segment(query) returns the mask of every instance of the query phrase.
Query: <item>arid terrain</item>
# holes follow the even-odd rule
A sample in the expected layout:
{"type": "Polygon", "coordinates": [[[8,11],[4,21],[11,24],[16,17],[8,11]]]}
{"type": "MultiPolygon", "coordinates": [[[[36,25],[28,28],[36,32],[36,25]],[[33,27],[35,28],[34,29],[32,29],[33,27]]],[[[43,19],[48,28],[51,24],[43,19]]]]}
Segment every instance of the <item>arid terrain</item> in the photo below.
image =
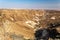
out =
{"type": "MultiPolygon", "coordinates": [[[[33,10],[26,9],[28,10],[24,9],[25,10],[21,9],[22,10],[18,9],[20,10],[16,9],[0,9],[0,40],[18,40],[30,39],[34,39],[34,34],[35,30],[38,30],[36,29],[47,27],[47,24],[56,22],[60,22],[60,11],[52,10],[35,10],[31,9],[33,10]],[[25,39],[23,39],[23,38],[24,38],[25,39]]],[[[60,31],[58,27],[57,29],[59,31],[60,31]]]]}

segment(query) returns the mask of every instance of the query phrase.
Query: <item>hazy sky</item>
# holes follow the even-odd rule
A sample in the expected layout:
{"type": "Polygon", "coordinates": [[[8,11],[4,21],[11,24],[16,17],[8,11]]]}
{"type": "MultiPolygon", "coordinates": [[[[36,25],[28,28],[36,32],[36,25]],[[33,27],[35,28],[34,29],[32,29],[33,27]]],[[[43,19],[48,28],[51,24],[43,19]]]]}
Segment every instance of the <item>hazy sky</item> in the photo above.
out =
{"type": "Polygon", "coordinates": [[[15,8],[28,9],[60,9],[60,0],[0,0],[0,8],[15,8]]]}

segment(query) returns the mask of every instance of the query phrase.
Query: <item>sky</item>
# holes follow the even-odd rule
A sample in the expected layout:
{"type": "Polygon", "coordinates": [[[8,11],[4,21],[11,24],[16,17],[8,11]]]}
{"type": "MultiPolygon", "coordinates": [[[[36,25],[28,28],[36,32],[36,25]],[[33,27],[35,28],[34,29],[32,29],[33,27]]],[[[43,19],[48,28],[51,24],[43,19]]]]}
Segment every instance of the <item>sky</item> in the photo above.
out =
{"type": "Polygon", "coordinates": [[[0,8],[12,8],[25,9],[60,9],[60,0],[0,0],[0,8]]]}

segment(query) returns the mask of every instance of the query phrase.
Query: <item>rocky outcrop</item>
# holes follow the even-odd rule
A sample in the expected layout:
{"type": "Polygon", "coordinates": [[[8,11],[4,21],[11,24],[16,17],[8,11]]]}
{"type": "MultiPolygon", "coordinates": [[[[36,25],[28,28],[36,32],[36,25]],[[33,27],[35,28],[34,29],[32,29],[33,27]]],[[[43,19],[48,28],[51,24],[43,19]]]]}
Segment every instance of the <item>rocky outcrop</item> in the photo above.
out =
{"type": "MultiPolygon", "coordinates": [[[[0,38],[1,40],[13,40],[14,36],[12,37],[12,35],[18,36],[18,39],[21,40],[19,38],[22,35],[22,37],[27,39],[34,39],[34,32],[35,32],[35,29],[39,29],[40,28],[46,27],[48,23],[48,24],[52,22],[57,22],[57,21],[59,22],[60,21],[60,11],[57,12],[57,11],[54,11],[54,12],[50,10],[48,11],[48,10],[29,10],[27,9],[27,10],[23,10],[23,9],[20,10],[21,9],[17,10],[17,9],[2,9],[0,10],[0,34],[1,35],[0,38]],[[59,21],[58,21],[59,20],[59,21]]],[[[17,40],[17,39],[16,40],[17,40]]]]}

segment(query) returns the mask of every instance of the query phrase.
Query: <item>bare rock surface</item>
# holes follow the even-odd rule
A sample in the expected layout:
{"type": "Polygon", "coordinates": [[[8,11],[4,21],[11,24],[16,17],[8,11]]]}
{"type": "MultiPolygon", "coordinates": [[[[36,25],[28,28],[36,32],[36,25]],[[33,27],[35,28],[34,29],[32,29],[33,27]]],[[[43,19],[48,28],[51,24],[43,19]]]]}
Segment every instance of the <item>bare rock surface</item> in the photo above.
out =
{"type": "Polygon", "coordinates": [[[54,11],[48,10],[30,10],[26,9],[28,10],[24,10],[20,9],[22,10],[12,9],[1,9],[0,12],[0,40],[24,40],[23,38],[28,39],[34,39],[34,35],[35,29],[43,28],[47,27],[47,24],[56,22],[60,22],[60,11],[56,11],[52,10],[54,11]],[[17,39],[15,39],[15,38],[16,38],[17,39]]]}

